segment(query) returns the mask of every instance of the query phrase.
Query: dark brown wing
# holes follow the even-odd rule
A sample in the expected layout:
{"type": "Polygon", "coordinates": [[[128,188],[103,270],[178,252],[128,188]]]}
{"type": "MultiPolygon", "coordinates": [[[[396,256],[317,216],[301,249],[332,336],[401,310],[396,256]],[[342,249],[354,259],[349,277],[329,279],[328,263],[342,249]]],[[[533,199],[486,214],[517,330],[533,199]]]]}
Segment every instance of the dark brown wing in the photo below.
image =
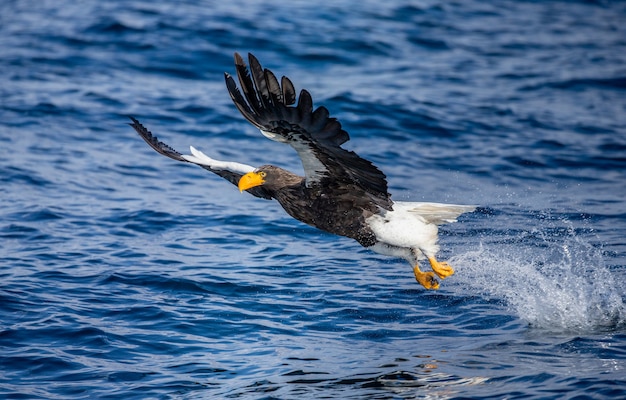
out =
{"type": "MultiPolygon", "coordinates": [[[[182,154],[177,151],[170,146],[162,142],[140,123],[137,119],[130,117],[133,122],[128,124],[134,128],[137,133],[143,138],[146,143],[156,151],[161,154],[172,159],[183,162],[189,162],[200,166],[205,169],[214,173],[230,182],[236,186],[243,174],[223,169],[218,169],[212,168],[206,165],[194,163],[184,158],[182,154]]],[[[268,199],[272,199],[272,196],[263,188],[259,186],[248,190],[247,192],[257,197],[268,199]]]]}
{"type": "Polygon", "coordinates": [[[231,74],[225,73],[226,85],[233,102],[245,118],[259,129],[268,138],[291,145],[297,152],[303,164],[307,187],[323,184],[324,180],[354,184],[368,194],[381,207],[391,210],[392,206],[385,175],[369,161],[359,157],[356,153],[340,148],[341,144],[349,140],[349,135],[335,118],[330,117],[327,109],[323,106],[313,110],[313,102],[308,91],[302,89],[296,106],[296,96],[293,84],[287,77],[282,77],[281,83],[270,70],[264,69],[253,55],[249,54],[250,71],[241,56],[235,53],[235,63],[241,92],[231,74]]]}

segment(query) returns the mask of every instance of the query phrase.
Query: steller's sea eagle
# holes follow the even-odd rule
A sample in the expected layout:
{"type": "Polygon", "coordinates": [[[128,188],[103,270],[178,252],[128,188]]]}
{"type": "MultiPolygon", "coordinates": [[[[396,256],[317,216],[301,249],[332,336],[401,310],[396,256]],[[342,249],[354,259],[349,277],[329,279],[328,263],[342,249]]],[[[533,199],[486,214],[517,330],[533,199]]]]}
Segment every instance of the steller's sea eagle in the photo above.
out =
{"type": "Polygon", "coordinates": [[[243,116],[269,139],[288,144],[296,150],[303,164],[304,177],[272,165],[264,165],[257,168],[240,163],[215,160],[190,146],[191,155],[184,155],[162,142],[133,117],[130,124],[145,141],[157,152],[175,160],[196,164],[226,179],[254,196],[266,199],[276,199],[288,214],[298,220],[327,232],[352,238],[365,247],[381,254],[405,259],[412,265],[416,280],[427,289],[438,289],[439,285],[435,275],[443,279],[453,274],[454,270],[449,264],[436,259],[439,224],[454,222],[459,215],[475,210],[474,206],[431,203],[395,202],[391,200],[385,175],[369,161],[340,146],[350,139],[348,134],[323,106],[314,109],[311,96],[307,90],[301,90],[296,105],[296,92],[290,79],[283,76],[279,81],[269,69],[264,69],[253,55],[249,54],[249,69],[240,55],[235,53],[235,63],[240,89],[231,75],[225,72],[226,87],[234,103],[243,116]],[[424,272],[419,267],[418,261],[427,258],[433,271],[424,272]]]}

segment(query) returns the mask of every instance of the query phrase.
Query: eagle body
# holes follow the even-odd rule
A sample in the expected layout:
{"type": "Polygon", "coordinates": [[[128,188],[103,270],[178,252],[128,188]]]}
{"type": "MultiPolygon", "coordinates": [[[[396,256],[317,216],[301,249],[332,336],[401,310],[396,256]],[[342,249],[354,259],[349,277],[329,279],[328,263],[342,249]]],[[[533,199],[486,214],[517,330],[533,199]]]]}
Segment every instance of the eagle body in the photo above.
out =
{"type": "Polygon", "coordinates": [[[447,263],[436,260],[438,232],[438,225],[455,221],[459,215],[475,210],[473,206],[432,203],[393,202],[387,188],[386,175],[369,161],[340,146],[349,140],[349,135],[324,107],[314,108],[310,94],[302,89],[297,97],[292,81],[283,76],[280,82],[270,70],[264,69],[253,55],[249,54],[249,69],[240,55],[235,53],[235,63],[239,88],[232,75],[225,73],[226,87],[236,107],[247,120],[259,129],[264,136],[272,140],[289,145],[299,154],[304,170],[304,176],[300,176],[277,166],[265,165],[256,168],[242,163],[218,161],[191,147],[191,155],[183,155],[161,141],[133,117],[131,125],[153,149],[169,158],[198,165],[220,176],[256,197],[276,200],[290,216],[309,225],[330,233],[351,238],[363,246],[381,254],[406,259],[412,266],[416,280],[427,289],[436,289],[440,286],[436,278],[444,279],[455,272],[447,263]],[[425,258],[429,261],[432,271],[422,272],[418,262],[425,258]]]}
{"type": "Polygon", "coordinates": [[[265,172],[268,182],[263,185],[268,192],[283,208],[293,218],[326,232],[355,239],[364,247],[370,247],[376,243],[376,236],[367,224],[366,219],[372,216],[378,209],[362,197],[353,195],[359,189],[352,185],[339,186],[335,184],[326,185],[316,184],[307,187],[305,179],[281,168],[269,165],[258,167],[258,171],[265,172]],[[270,180],[281,182],[290,182],[283,185],[268,181],[270,180]]]}

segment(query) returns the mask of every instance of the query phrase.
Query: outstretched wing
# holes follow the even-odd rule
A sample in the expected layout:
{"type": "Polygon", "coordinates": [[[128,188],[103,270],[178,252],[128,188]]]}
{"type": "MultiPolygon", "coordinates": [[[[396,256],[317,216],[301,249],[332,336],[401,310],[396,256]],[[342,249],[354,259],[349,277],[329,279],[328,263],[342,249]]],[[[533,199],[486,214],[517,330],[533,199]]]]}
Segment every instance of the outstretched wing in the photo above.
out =
{"type": "Polygon", "coordinates": [[[308,91],[302,89],[296,106],[296,92],[292,83],[288,78],[283,76],[280,83],[274,74],[268,69],[264,69],[253,55],[249,54],[250,71],[240,55],[235,52],[235,63],[241,92],[230,74],[226,73],[225,78],[228,91],[237,108],[247,120],[260,129],[263,135],[273,140],[289,144],[296,150],[303,164],[307,186],[311,187],[326,180],[354,184],[370,195],[379,206],[391,211],[392,205],[385,175],[369,161],[359,157],[356,153],[340,148],[341,144],[349,140],[349,135],[335,118],[330,117],[327,109],[322,106],[314,110],[311,96],[308,91]]]}
{"type": "MultiPolygon", "coordinates": [[[[256,168],[244,164],[233,162],[226,162],[213,159],[207,156],[193,147],[190,147],[192,155],[183,155],[168,145],[162,142],[140,123],[137,119],[130,117],[133,122],[128,124],[140,135],[149,146],[159,153],[174,160],[192,163],[200,166],[205,169],[214,173],[230,182],[236,186],[243,174],[253,171],[256,168]]],[[[247,190],[247,192],[257,197],[268,199],[272,199],[271,195],[262,187],[258,186],[247,190]]]]}

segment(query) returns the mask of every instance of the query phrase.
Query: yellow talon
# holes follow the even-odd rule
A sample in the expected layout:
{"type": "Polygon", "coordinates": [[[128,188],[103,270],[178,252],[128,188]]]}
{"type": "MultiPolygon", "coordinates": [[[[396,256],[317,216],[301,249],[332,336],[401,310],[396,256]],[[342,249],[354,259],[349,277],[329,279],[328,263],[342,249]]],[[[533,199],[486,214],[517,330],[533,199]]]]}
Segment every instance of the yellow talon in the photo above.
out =
{"type": "Polygon", "coordinates": [[[429,289],[435,290],[439,288],[439,282],[435,278],[435,274],[432,272],[422,272],[417,265],[413,269],[416,279],[424,288],[429,289]]]}
{"type": "Polygon", "coordinates": [[[454,269],[446,262],[441,262],[437,261],[434,257],[430,257],[429,260],[432,269],[442,280],[454,274],[454,269]]]}

